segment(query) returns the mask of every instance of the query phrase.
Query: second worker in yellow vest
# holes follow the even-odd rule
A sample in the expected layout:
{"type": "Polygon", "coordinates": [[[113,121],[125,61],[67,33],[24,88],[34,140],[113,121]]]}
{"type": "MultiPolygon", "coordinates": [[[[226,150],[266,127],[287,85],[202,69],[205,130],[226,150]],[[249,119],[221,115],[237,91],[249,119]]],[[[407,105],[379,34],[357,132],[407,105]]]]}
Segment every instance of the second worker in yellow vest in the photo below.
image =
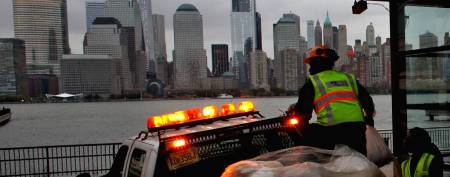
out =
{"type": "Polygon", "coordinates": [[[319,46],[311,49],[309,56],[304,62],[310,65],[310,75],[307,79],[304,86],[300,89],[298,102],[296,104],[294,110],[296,114],[300,115],[304,129],[301,130],[304,136],[306,141],[305,145],[328,149],[333,149],[336,144],[344,144],[366,155],[366,146],[365,129],[366,123],[373,126],[374,103],[372,99],[364,87],[360,85],[354,75],[347,73],[333,70],[334,64],[339,58],[335,51],[325,46],[319,46]],[[311,117],[313,109],[317,116],[317,122],[313,124],[308,123],[311,117]]]}

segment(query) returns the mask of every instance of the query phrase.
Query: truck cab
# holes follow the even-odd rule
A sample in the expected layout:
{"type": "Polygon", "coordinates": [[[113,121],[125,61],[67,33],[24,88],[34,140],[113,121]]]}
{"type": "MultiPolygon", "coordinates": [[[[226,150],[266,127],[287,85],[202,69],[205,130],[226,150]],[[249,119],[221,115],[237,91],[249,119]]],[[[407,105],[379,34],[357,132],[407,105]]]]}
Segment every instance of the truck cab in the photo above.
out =
{"type": "Polygon", "coordinates": [[[219,112],[218,106],[207,106],[201,111],[197,109],[192,109],[159,116],[148,117],[148,131],[143,131],[123,142],[116,155],[109,171],[104,177],[156,177],[179,176],[220,176],[227,166],[235,162],[253,157],[266,152],[287,148],[298,145],[300,136],[294,131],[300,121],[294,117],[282,116],[274,118],[265,118],[253,108],[252,102],[241,102],[238,107],[232,104],[223,104],[219,112]]]}

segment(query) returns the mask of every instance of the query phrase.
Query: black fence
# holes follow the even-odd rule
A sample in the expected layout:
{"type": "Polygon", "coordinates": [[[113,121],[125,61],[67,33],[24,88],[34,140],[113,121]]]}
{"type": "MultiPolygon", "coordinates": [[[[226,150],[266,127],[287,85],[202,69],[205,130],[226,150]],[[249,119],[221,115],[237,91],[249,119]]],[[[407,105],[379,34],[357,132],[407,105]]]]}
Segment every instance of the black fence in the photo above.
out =
{"type": "MultiPolygon", "coordinates": [[[[84,172],[101,173],[107,172],[113,161],[115,153],[119,150],[120,143],[110,143],[106,144],[89,144],[73,145],[51,146],[28,147],[6,148],[0,148],[0,176],[58,176],[75,176],[80,173],[84,172]]],[[[438,146],[441,151],[450,151],[450,127],[438,127],[436,128],[430,128],[426,129],[429,133],[434,143],[438,146]]],[[[384,139],[391,150],[393,146],[392,130],[380,130],[379,133],[384,139]]]]}
{"type": "Polygon", "coordinates": [[[82,172],[88,172],[99,173],[106,172],[110,167],[113,161],[114,156],[119,148],[120,143],[110,143],[108,144],[91,144],[73,145],[51,146],[28,147],[6,148],[0,148],[0,176],[70,176],[74,176],[82,172]]]}

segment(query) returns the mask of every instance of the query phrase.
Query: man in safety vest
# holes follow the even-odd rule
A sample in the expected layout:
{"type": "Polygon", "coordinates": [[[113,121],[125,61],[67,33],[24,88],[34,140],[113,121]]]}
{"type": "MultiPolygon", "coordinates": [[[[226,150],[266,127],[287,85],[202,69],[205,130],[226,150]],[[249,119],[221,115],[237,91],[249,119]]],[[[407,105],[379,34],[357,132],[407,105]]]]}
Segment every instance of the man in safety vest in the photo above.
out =
{"type": "Polygon", "coordinates": [[[304,59],[305,63],[309,64],[310,68],[309,70],[310,74],[305,83],[299,92],[299,99],[295,106],[293,111],[301,117],[301,123],[300,130],[305,137],[306,145],[328,149],[333,149],[336,144],[344,144],[366,155],[366,139],[365,135],[366,123],[373,126],[374,105],[372,99],[364,87],[359,84],[354,75],[334,70],[333,71],[334,63],[340,58],[335,51],[325,46],[318,46],[310,50],[309,57],[304,59]],[[313,124],[308,123],[311,117],[313,109],[317,116],[317,122],[313,124]]]}
{"type": "Polygon", "coordinates": [[[405,146],[409,152],[413,155],[401,163],[401,167],[402,171],[402,177],[443,177],[443,159],[442,155],[437,147],[432,143],[427,131],[421,128],[416,127],[410,130],[409,130],[407,138],[405,140],[405,146]]]}

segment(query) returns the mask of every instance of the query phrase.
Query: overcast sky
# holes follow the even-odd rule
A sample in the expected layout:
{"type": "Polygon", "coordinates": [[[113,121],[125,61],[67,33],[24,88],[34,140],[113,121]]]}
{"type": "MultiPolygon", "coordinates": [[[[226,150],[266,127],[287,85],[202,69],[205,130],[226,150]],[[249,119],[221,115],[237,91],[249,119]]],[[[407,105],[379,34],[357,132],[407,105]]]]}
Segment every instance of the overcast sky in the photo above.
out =
{"type": "MultiPolygon", "coordinates": [[[[285,13],[293,12],[301,17],[301,35],[306,38],[306,21],[319,19],[322,25],[328,9],[333,26],[343,24],[347,25],[348,39],[348,45],[354,45],[354,39],[360,39],[365,40],[365,30],[367,25],[371,22],[374,24],[376,36],[381,36],[384,42],[385,38],[389,37],[389,18],[388,13],[383,7],[370,5],[368,9],[362,15],[352,15],[351,10],[354,0],[257,0],[257,11],[261,13],[262,19],[263,50],[267,52],[269,57],[273,58],[273,29],[272,25],[285,13]]],[[[167,52],[170,61],[173,48],[173,16],[178,6],[184,3],[191,3],[195,5],[203,16],[204,38],[204,45],[208,52],[208,61],[211,57],[210,50],[212,44],[220,43],[231,44],[230,23],[231,0],[152,0],[153,13],[165,15],[166,32],[167,52]]],[[[82,44],[83,36],[86,30],[85,19],[85,0],[67,0],[68,4],[69,32],[69,42],[73,53],[82,53],[82,44]]],[[[0,0],[0,38],[9,37],[13,37],[12,0],[0,0]]],[[[208,62],[210,66],[212,62],[208,62]]]]}

